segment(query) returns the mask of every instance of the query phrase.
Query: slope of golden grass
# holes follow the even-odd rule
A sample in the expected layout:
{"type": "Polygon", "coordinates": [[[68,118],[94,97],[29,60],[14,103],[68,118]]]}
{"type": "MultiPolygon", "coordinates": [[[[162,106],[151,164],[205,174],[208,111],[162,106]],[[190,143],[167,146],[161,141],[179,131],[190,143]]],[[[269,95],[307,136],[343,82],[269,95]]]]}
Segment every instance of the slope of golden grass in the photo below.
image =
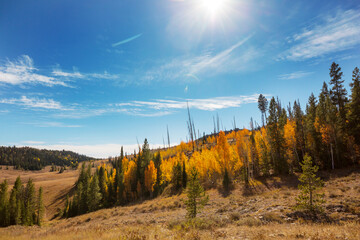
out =
{"type": "MultiPolygon", "coordinates": [[[[3,165],[0,171],[0,182],[7,179],[9,185],[9,189],[12,189],[14,183],[17,177],[20,176],[24,186],[30,177],[33,181],[36,188],[43,187],[43,197],[44,203],[46,210],[45,219],[48,220],[52,219],[57,212],[59,208],[64,208],[66,196],[73,187],[77,179],[79,174],[79,170],[73,170],[69,169],[60,174],[58,171],[50,172],[50,165],[41,170],[31,171],[14,170],[12,166],[8,167],[3,165]]],[[[100,160],[95,162],[95,166],[102,163],[104,161],[100,160]]]]}
{"type": "Polygon", "coordinates": [[[45,219],[50,220],[56,213],[58,208],[62,208],[64,204],[65,200],[66,194],[70,191],[78,177],[78,170],[66,170],[62,173],[54,172],[50,172],[50,165],[41,170],[37,171],[29,171],[13,170],[13,167],[9,167],[8,171],[4,165],[0,171],[0,179],[1,183],[4,179],[8,179],[9,188],[11,189],[17,177],[20,176],[24,185],[30,177],[35,184],[36,188],[43,187],[43,198],[46,209],[45,219]]]}
{"type": "Polygon", "coordinates": [[[0,229],[0,239],[156,239],[294,239],[360,239],[360,169],[346,169],[333,172],[320,173],[325,181],[324,193],[326,201],[325,208],[326,220],[321,223],[315,223],[300,217],[292,210],[298,193],[296,176],[278,177],[253,181],[251,191],[245,190],[242,184],[236,183],[235,188],[228,196],[224,195],[217,189],[207,190],[210,200],[196,220],[189,222],[185,221],[186,211],[183,201],[187,196],[183,194],[168,197],[164,196],[155,199],[134,203],[128,206],[105,209],[73,218],[48,221],[41,227],[28,227],[16,226],[0,229]]]}

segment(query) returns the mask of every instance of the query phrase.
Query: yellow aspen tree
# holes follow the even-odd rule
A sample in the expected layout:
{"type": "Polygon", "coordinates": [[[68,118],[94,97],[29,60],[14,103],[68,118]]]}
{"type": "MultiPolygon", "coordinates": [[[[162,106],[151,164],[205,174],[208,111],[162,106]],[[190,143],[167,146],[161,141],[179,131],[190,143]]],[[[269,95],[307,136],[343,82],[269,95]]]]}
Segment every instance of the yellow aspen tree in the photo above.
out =
{"type": "Polygon", "coordinates": [[[259,156],[259,166],[262,173],[265,176],[269,174],[270,166],[270,154],[269,152],[270,146],[268,141],[267,132],[264,126],[258,131],[256,131],[255,136],[255,146],[259,156]]]}
{"type": "Polygon", "coordinates": [[[136,184],[136,171],[137,167],[135,162],[133,161],[129,161],[128,168],[124,175],[124,180],[125,192],[127,193],[127,197],[128,196],[134,197],[133,196],[132,192],[134,184],[136,184]]]}
{"type": "Polygon", "coordinates": [[[291,167],[291,171],[293,171],[293,168],[299,163],[298,154],[296,148],[296,137],[295,133],[296,129],[296,122],[292,120],[288,120],[285,126],[284,127],[284,136],[286,148],[286,154],[288,161],[289,166],[291,167]]]}
{"type": "Polygon", "coordinates": [[[128,168],[129,161],[125,156],[122,160],[122,171],[125,173],[126,172],[128,168]]]}
{"type": "Polygon", "coordinates": [[[152,197],[154,189],[154,185],[156,184],[157,178],[157,169],[156,169],[153,161],[150,161],[150,162],[145,171],[145,185],[146,189],[150,192],[150,196],[152,197]]]}
{"type": "Polygon", "coordinates": [[[251,159],[251,155],[249,138],[250,134],[249,130],[245,129],[243,130],[238,132],[237,134],[236,141],[236,145],[237,151],[239,158],[239,162],[243,164],[243,173],[245,184],[248,185],[249,181],[249,176],[251,159]]]}
{"type": "Polygon", "coordinates": [[[230,171],[232,176],[232,174],[230,164],[230,156],[231,158],[230,151],[230,146],[228,142],[224,132],[222,131],[220,131],[219,135],[218,135],[216,148],[217,154],[218,152],[219,162],[221,163],[223,174],[225,171],[225,167],[230,174],[230,171]]]}

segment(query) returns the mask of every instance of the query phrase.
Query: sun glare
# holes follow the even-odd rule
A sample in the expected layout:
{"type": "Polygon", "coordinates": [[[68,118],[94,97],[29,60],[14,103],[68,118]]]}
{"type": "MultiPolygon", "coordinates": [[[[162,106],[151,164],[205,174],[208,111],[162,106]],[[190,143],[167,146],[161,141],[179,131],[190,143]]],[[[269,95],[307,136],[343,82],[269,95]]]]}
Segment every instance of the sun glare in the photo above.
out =
{"type": "Polygon", "coordinates": [[[213,18],[219,15],[224,10],[225,4],[225,0],[200,0],[200,8],[213,18]]]}

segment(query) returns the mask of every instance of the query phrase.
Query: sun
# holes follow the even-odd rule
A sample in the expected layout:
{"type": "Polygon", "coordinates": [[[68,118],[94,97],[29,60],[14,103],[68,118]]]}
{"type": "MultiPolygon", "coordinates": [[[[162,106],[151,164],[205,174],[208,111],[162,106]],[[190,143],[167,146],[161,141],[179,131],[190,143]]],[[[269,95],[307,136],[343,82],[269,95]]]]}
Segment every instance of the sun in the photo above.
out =
{"type": "Polygon", "coordinates": [[[199,8],[203,9],[201,10],[203,11],[211,17],[214,18],[218,16],[223,12],[226,5],[225,0],[199,0],[199,8]]]}

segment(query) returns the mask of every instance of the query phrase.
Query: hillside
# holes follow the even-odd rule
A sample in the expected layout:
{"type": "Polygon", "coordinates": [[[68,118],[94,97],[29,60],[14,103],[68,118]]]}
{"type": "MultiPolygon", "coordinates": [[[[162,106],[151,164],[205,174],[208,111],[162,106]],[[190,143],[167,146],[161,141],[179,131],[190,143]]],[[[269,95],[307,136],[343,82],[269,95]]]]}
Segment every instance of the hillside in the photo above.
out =
{"type": "MultiPolygon", "coordinates": [[[[25,186],[26,181],[31,178],[33,181],[37,189],[43,186],[44,192],[44,202],[46,210],[45,215],[45,219],[48,220],[52,219],[59,209],[63,208],[65,201],[66,195],[70,193],[77,179],[79,174],[79,170],[69,169],[65,170],[63,173],[59,173],[59,171],[51,171],[51,166],[44,167],[42,170],[33,170],[31,171],[17,170],[12,167],[4,166],[0,166],[0,182],[6,179],[8,182],[9,186],[13,186],[14,183],[17,177],[20,176],[23,183],[25,186]]],[[[103,161],[95,161],[94,164],[97,165],[103,161]]]]}
{"type": "MultiPolygon", "coordinates": [[[[291,209],[295,204],[295,198],[298,194],[297,186],[298,182],[296,176],[273,177],[253,181],[251,191],[245,191],[242,183],[235,183],[235,189],[226,197],[219,189],[211,189],[207,191],[211,199],[192,226],[185,222],[186,211],[183,201],[185,194],[171,196],[163,195],[155,199],[134,202],[125,206],[99,210],[94,212],[67,219],[57,219],[45,222],[43,227],[31,227],[13,226],[0,229],[0,239],[136,239],[263,239],[360,239],[360,168],[353,168],[318,173],[326,181],[323,191],[325,195],[325,215],[320,219],[312,221],[291,209]]],[[[63,194],[70,190],[79,171],[68,170],[61,174],[47,172],[43,171],[37,172],[21,172],[22,178],[33,177],[36,186],[43,186],[46,198],[47,217],[49,220],[54,213],[55,204],[58,207],[63,205],[63,194]]],[[[0,170],[1,181],[4,177],[13,181],[18,171],[0,170]]]]}
{"type": "Polygon", "coordinates": [[[52,164],[60,166],[64,166],[77,167],[79,162],[93,160],[93,158],[78,154],[71,151],[61,151],[53,150],[39,149],[28,147],[8,147],[0,146],[0,165],[5,165],[14,166],[18,169],[33,170],[40,170],[44,167],[52,164]]]}

